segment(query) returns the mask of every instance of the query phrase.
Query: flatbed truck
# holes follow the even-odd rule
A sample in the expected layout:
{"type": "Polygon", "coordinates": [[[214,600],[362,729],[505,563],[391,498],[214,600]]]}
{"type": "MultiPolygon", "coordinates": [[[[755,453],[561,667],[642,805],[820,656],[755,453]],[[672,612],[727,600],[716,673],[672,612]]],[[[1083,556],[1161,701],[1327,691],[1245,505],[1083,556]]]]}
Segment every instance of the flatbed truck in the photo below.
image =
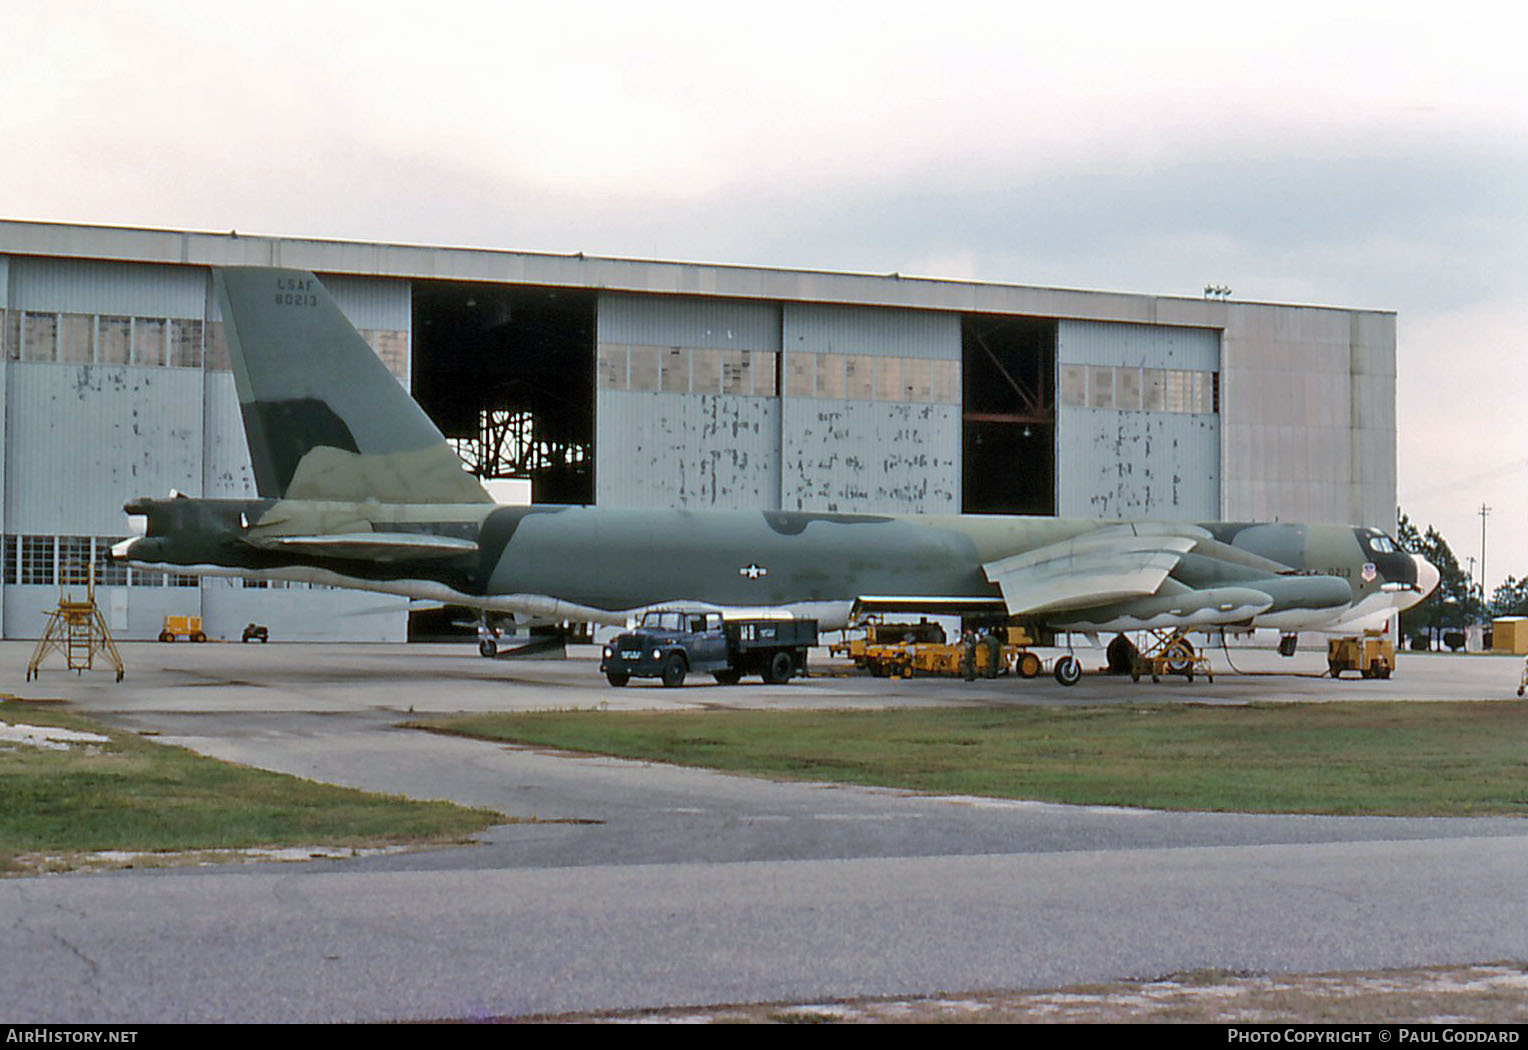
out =
{"type": "Polygon", "coordinates": [[[637,629],[620,635],[602,648],[601,669],[611,686],[624,687],[632,677],[660,678],[665,687],[680,687],[689,673],[709,673],[722,685],[736,685],[744,675],[758,674],[766,683],[783,684],[793,677],[806,676],[807,650],[818,643],[817,620],[786,617],[725,619],[720,612],[713,610],[672,609],[647,611],[637,629]]]}

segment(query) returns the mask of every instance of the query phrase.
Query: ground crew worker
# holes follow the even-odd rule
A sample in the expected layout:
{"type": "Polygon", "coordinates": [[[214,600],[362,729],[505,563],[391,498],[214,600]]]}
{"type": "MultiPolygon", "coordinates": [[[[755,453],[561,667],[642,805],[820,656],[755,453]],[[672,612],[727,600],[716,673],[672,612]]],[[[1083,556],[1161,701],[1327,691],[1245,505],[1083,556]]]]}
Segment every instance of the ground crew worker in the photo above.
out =
{"type": "Polygon", "coordinates": [[[984,676],[989,679],[997,677],[1002,667],[1001,660],[1002,644],[995,629],[989,629],[984,636],[984,642],[988,658],[987,665],[984,670],[984,676]]]}
{"type": "Polygon", "coordinates": [[[973,630],[967,629],[962,632],[960,667],[962,675],[967,682],[974,681],[976,677],[976,636],[973,630]]]}

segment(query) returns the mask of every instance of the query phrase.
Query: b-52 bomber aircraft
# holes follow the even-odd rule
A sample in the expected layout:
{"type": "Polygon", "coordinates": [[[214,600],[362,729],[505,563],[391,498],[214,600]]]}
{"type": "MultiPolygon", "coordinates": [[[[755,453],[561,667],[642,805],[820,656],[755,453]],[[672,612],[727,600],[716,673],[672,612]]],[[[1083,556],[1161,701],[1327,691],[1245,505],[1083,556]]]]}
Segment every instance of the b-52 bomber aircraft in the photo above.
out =
{"type": "MultiPolygon", "coordinates": [[[[1439,579],[1433,565],[1401,550],[1380,529],[1331,525],[1091,521],[1009,516],[920,516],[764,511],[653,510],[586,506],[497,506],[309,272],[241,267],[214,274],[259,498],[240,499],[142,498],[125,504],[128,514],[147,516],[146,534],[119,543],[113,555],[134,565],[183,573],[294,580],[390,593],[537,620],[625,624],[646,608],[680,602],[726,609],[776,609],[814,618],[831,631],[870,611],[958,613],[1072,632],[1256,627],[1343,632],[1374,626],[1425,597],[1439,579]]],[[[1074,683],[1081,667],[1071,655],[1056,661],[1057,680],[1074,683]]]]}

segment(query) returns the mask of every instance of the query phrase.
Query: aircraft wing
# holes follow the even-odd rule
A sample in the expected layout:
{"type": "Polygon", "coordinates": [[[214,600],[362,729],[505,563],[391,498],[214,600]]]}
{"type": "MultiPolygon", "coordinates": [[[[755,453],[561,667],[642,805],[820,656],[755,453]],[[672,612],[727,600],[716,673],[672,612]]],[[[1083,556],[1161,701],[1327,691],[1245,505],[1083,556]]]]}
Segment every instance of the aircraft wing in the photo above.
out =
{"type": "Polygon", "coordinates": [[[1334,619],[1347,611],[1353,598],[1347,580],[1335,576],[1291,572],[1290,567],[1215,540],[1208,531],[1194,525],[1163,523],[1119,523],[1068,540],[984,564],[987,579],[998,585],[1010,615],[1039,615],[1054,629],[1089,631],[1211,627],[1238,624],[1295,629],[1334,619]]]}
{"type": "Polygon", "coordinates": [[[1192,525],[1144,523],[1109,526],[1054,544],[989,562],[982,566],[988,579],[999,586],[1010,614],[1029,614],[1088,608],[1155,594],[1181,559],[1200,542],[1213,539],[1206,530],[1192,525]]]}

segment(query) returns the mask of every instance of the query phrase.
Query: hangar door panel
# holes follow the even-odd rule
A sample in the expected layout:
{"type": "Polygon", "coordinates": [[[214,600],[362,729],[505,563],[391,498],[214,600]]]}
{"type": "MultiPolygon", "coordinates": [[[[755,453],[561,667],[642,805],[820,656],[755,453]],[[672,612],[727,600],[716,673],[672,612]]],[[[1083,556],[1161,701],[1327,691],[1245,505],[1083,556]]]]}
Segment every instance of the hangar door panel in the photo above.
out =
{"type": "Polygon", "coordinates": [[[1220,333],[1214,330],[1148,325],[1062,321],[1058,326],[1057,367],[1057,477],[1058,511],[1061,516],[1099,519],[1152,518],[1176,520],[1213,520],[1220,517],[1220,333]]]}
{"type": "Polygon", "coordinates": [[[783,318],[783,341],[780,505],[783,509],[836,512],[952,513],[960,511],[960,323],[957,315],[923,311],[786,303],[783,318]]]}
{"type": "Polygon", "coordinates": [[[665,296],[611,294],[600,296],[597,317],[596,438],[596,503],[601,506],[769,509],[779,507],[779,403],[777,395],[780,319],[775,304],[665,296]]]}

